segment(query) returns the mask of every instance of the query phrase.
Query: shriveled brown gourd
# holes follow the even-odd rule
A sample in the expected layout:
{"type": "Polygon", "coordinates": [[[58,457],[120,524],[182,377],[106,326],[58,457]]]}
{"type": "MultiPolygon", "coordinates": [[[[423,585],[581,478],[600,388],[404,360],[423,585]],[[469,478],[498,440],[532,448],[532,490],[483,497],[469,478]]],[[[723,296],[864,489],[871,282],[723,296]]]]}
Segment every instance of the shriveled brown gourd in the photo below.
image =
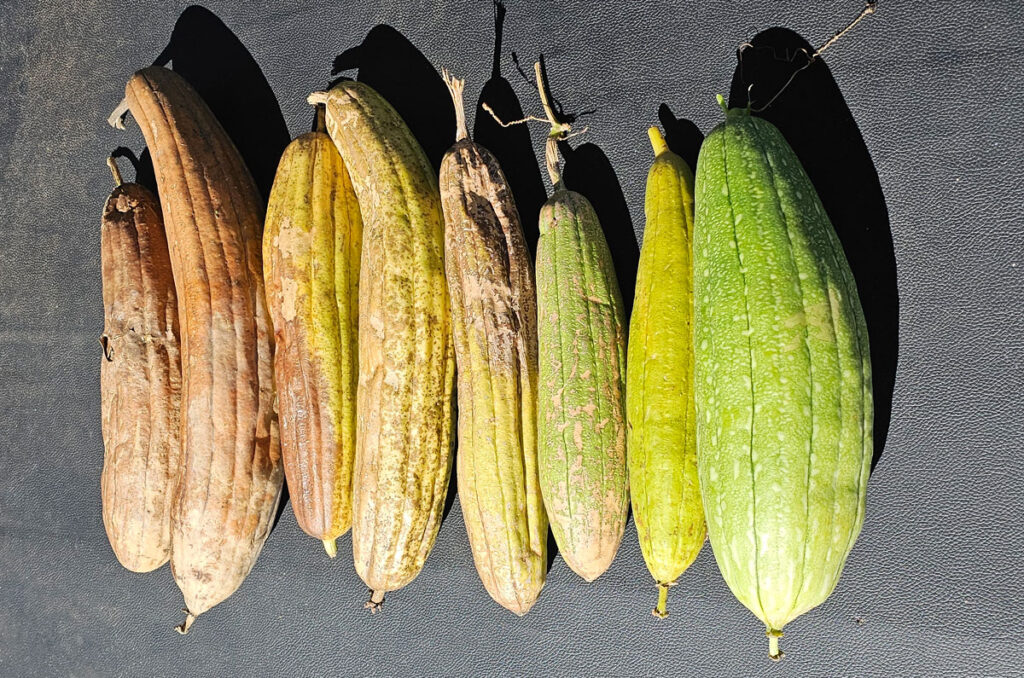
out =
{"type": "Polygon", "coordinates": [[[100,369],[102,426],[105,454],[101,482],[104,526],[115,554],[123,566],[135,572],[150,572],[168,561],[170,553],[170,508],[180,466],[180,440],[181,376],[177,302],[159,201],[147,188],[135,183],[123,183],[113,158],[107,159],[117,185],[105,203],[101,228],[101,258],[104,309],[103,356],[100,369]]]}
{"type": "Polygon", "coordinates": [[[443,158],[440,173],[440,187],[445,224],[445,258],[448,287],[451,296],[458,383],[457,391],[459,407],[457,473],[462,511],[479,576],[493,599],[517,615],[525,614],[536,600],[545,582],[547,523],[540,492],[537,462],[537,384],[538,376],[536,300],[532,263],[512,193],[495,156],[470,139],[466,128],[462,97],[464,82],[444,74],[453,98],[457,120],[457,140],[443,158]]]}
{"type": "Polygon", "coordinates": [[[140,126],[152,156],[166,226],[182,331],[182,473],[171,516],[171,571],[186,600],[187,618],[178,631],[187,632],[195,617],[226,599],[237,589],[252,568],[271,528],[283,485],[276,416],[273,410],[272,330],[263,290],[261,236],[265,209],[252,178],[230,138],[197,93],[179,75],[161,67],[149,67],[134,74],[126,85],[126,98],[110,118],[117,125],[129,110],[140,126]]]}

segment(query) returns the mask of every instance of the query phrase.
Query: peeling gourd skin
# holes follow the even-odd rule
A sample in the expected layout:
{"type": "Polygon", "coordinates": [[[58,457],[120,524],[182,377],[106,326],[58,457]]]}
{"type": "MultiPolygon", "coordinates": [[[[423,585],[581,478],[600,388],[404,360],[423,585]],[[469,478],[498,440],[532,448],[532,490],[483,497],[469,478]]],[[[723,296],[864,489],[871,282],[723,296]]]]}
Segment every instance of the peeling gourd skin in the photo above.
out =
{"type": "Polygon", "coordinates": [[[737,598],[766,624],[772,657],[779,658],[778,638],[788,622],[823,602],[833,590],[864,520],[866,482],[872,455],[872,403],[868,335],[855,283],[840,243],[808,177],[790,147],[774,125],[734,108],[705,140],[698,160],[694,246],[696,386],[699,474],[711,543],[721,572],[737,598]]]}
{"type": "Polygon", "coordinates": [[[659,604],[653,613],[660,617],[666,616],[665,599],[668,589],[696,558],[705,540],[706,532],[697,473],[696,450],[696,427],[693,392],[694,359],[692,341],[693,296],[691,254],[693,223],[693,173],[683,159],[668,149],[659,130],[652,128],[650,132],[656,156],[648,174],[645,209],[647,217],[638,269],[636,291],[630,326],[627,365],[627,395],[628,449],[631,501],[640,545],[647,567],[660,587],[659,604]]]}
{"type": "MultiPolygon", "coordinates": [[[[537,341],[536,296],[532,264],[511,190],[494,155],[469,139],[460,114],[460,140],[445,154],[439,174],[446,235],[446,272],[451,296],[458,383],[459,412],[457,470],[461,506],[477,570],[491,598],[520,616],[532,607],[544,585],[547,562],[547,521],[542,504],[537,467],[537,341]]],[[[456,81],[457,107],[461,107],[461,82],[456,81]]]]}
{"type": "Polygon", "coordinates": [[[134,74],[126,86],[126,104],[142,130],[152,155],[163,212],[179,308],[182,348],[182,472],[173,504],[171,570],[187,604],[187,619],[178,631],[187,632],[195,617],[226,599],[237,589],[252,568],[271,529],[283,482],[273,391],[271,322],[264,296],[261,241],[264,213],[260,195],[239,153],[206,104],[180,76],[162,67],[149,67],[134,74]]]}
{"type": "Polygon", "coordinates": [[[287,147],[281,159],[270,196],[263,243],[267,297],[275,328],[275,369],[282,454],[291,502],[299,526],[309,535],[322,541],[332,554],[335,540],[351,527],[352,470],[355,451],[358,368],[358,283],[362,225],[357,201],[345,164],[327,134],[321,131],[301,135],[287,147]]]}
{"type": "Polygon", "coordinates": [[[622,301],[611,258],[598,218],[588,200],[578,193],[558,188],[543,206],[540,214],[537,265],[540,388],[538,398],[540,483],[544,502],[559,551],[571,569],[589,582],[607,570],[617,552],[627,520],[629,504],[624,403],[626,335],[622,301]]]}
{"type": "Polygon", "coordinates": [[[123,566],[135,572],[150,572],[168,561],[171,547],[170,522],[172,499],[180,468],[181,369],[177,302],[160,206],[155,195],[139,184],[119,184],[105,203],[101,229],[101,254],[104,309],[103,357],[100,368],[102,425],[105,454],[101,483],[104,525],[113,550],[123,566]]]}
{"type": "Polygon", "coordinates": [[[451,467],[454,354],[448,292],[444,270],[444,235],[437,176],[418,143],[393,107],[370,87],[355,81],[342,81],[326,93],[311,94],[309,103],[326,103],[327,130],[347,164],[358,200],[364,225],[359,290],[359,380],[357,398],[357,438],[354,473],[352,538],[356,571],[373,592],[371,610],[383,600],[383,593],[404,587],[417,576],[433,546],[441,520],[451,467]]]}

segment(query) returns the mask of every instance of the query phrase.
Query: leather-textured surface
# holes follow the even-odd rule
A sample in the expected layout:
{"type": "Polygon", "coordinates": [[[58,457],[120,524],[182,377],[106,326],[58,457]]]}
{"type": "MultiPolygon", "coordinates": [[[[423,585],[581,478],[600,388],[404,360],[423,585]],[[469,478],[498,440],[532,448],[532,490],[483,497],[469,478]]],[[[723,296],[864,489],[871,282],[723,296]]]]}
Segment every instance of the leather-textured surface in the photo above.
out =
{"type": "MultiPolygon", "coordinates": [[[[565,180],[590,195],[602,218],[624,287],[635,273],[636,239],[642,231],[644,182],[651,155],[644,129],[661,118],[669,124],[670,143],[693,160],[700,137],[722,119],[713,95],[722,92],[759,107],[805,59],[799,36],[819,45],[858,11],[859,1],[508,1],[497,77],[493,77],[494,13],[486,0],[210,3],[208,12],[176,2],[6,2],[0,12],[0,546],[0,676],[446,675],[603,675],[972,676],[1021,675],[1024,659],[1022,412],[1021,314],[1024,235],[1020,225],[1023,90],[1018,63],[1024,44],[1024,6],[1014,0],[889,2],[795,80],[764,114],[779,125],[807,166],[851,258],[871,326],[880,432],[885,448],[869,481],[867,522],[831,599],[786,628],[784,663],[769,663],[763,628],[728,592],[708,546],[671,593],[668,620],[649,615],[657,593],[643,563],[632,522],[611,569],[593,584],[584,583],[557,557],[536,607],[520,620],[491,602],[476,575],[456,500],[422,574],[407,588],[389,595],[382,615],[368,616],[361,607],[367,593],[352,569],[350,539],[342,537],[335,562],[299,530],[287,507],[251,575],[232,598],[201,617],[187,638],[175,634],[182,601],[166,567],[144,576],[120,568],[106,540],[100,513],[99,335],[102,327],[98,220],[111,184],[103,157],[117,146],[143,150],[137,125],[119,133],[104,124],[132,71],[160,59],[184,73],[208,98],[267,191],[283,143],[310,127],[307,92],[327,85],[335,66],[376,86],[400,108],[435,163],[454,136],[453,115],[431,63],[466,76],[470,122],[481,89],[503,115],[540,111],[535,92],[512,61],[516,52],[526,73],[543,51],[555,97],[588,133],[572,140],[565,180]],[[753,39],[738,73],[735,48],[753,39]]],[[[538,165],[544,127],[501,129],[477,114],[475,131],[504,162],[529,227],[545,191],[538,165]]]]}

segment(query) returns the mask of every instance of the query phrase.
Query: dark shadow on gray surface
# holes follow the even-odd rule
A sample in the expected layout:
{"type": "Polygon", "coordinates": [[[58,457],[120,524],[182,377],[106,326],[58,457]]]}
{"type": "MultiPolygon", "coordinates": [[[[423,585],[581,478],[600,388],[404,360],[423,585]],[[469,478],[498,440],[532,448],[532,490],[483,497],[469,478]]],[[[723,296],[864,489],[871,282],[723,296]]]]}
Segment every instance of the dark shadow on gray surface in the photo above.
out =
{"type": "Polygon", "coordinates": [[[150,189],[155,195],[159,195],[152,158],[148,147],[145,147],[138,157],[138,161],[133,163],[136,174],[135,182],[140,184],[150,189]]]}
{"type": "Polygon", "coordinates": [[[539,237],[538,222],[539,212],[547,196],[528,125],[522,124],[506,127],[500,126],[482,106],[485,102],[504,123],[521,119],[525,116],[520,102],[511,85],[501,74],[501,51],[504,19],[506,11],[502,2],[494,2],[495,39],[491,77],[485,84],[477,102],[473,137],[476,142],[492,152],[500,164],[514,196],[524,233],[531,255],[535,254],[537,241],[539,237]]]}
{"type": "Polygon", "coordinates": [[[360,45],[348,49],[336,57],[333,64],[332,75],[358,68],[357,80],[370,86],[386,99],[398,112],[419,142],[435,170],[439,170],[441,161],[448,148],[454,143],[456,127],[454,109],[448,90],[435,67],[402,33],[387,24],[379,24],[370,30],[360,45]]]}
{"type": "Polygon", "coordinates": [[[600,221],[614,264],[615,272],[622,296],[626,321],[630,318],[633,302],[640,250],[627,204],[618,179],[605,153],[595,143],[585,143],[573,148],[565,141],[559,144],[564,160],[563,179],[566,187],[581,194],[590,201],[600,221]]]}
{"type": "MultiPolygon", "coordinates": [[[[795,151],[813,183],[841,241],[855,278],[869,330],[875,415],[873,469],[881,457],[889,428],[898,354],[899,308],[895,255],[888,212],[876,169],[860,132],[841,93],[826,64],[820,58],[801,71],[766,110],[756,114],[776,125],[795,151]]],[[[795,32],[777,27],[760,32],[743,52],[732,81],[729,105],[733,107],[747,106],[748,98],[755,109],[769,102],[796,70],[806,65],[813,48],[795,32]]]]}
{"type": "Polygon", "coordinates": [[[131,149],[123,146],[119,146],[111,154],[111,158],[124,158],[128,160],[132,166],[135,173],[134,183],[140,184],[150,190],[156,195],[157,194],[155,176],[153,165],[147,148],[142,152],[141,157],[137,157],[131,149]]]}
{"type": "Polygon", "coordinates": [[[451,458],[450,462],[451,464],[448,484],[439,529],[444,525],[453,507],[458,491],[457,455],[458,453],[458,415],[457,382],[453,388],[452,405],[451,458]]]}
{"type": "Polygon", "coordinates": [[[550,571],[556,558],[558,557],[559,551],[557,543],[553,535],[553,533],[549,528],[547,535],[547,550],[546,573],[550,571]]]}
{"type": "Polygon", "coordinates": [[[199,5],[194,5],[185,9],[177,20],[167,45],[154,62],[156,66],[170,62],[174,71],[183,76],[203,98],[235,144],[249,169],[264,200],[268,197],[282,152],[290,141],[290,135],[275,95],[258,64],[238,38],[214,13],[199,5]]]}
{"type": "Polygon", "coordinates": [[[704,136],[696,124],[689,120],[677,118],[666,103],[662,103],[658,110],[658,117],[665,134],[665,140],[670,150],[683,158],[691,170],[695,170],[699,152],[704,136]]]}

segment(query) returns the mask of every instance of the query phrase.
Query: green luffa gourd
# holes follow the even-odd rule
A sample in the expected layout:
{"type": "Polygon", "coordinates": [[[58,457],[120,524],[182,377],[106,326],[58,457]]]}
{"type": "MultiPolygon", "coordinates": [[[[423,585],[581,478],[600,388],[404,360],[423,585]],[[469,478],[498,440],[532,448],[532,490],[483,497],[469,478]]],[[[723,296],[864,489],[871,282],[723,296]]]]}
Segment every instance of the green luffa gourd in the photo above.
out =
{"type": "Polygon", "coordinates": [[[697,166],[694,259],[696,402],[698,429],[698,467],[710,539],[720,570],[736,597],[766,624],[772,658],[779,658],[778,640],[787,623],[823,602],[833,590],[864,520],[866,486],[872,455],[872,401],[868,335],[853,276],[837,236],[810,181],[791,148],[773,124],[734,108],[704,141],[697,166]]]}

